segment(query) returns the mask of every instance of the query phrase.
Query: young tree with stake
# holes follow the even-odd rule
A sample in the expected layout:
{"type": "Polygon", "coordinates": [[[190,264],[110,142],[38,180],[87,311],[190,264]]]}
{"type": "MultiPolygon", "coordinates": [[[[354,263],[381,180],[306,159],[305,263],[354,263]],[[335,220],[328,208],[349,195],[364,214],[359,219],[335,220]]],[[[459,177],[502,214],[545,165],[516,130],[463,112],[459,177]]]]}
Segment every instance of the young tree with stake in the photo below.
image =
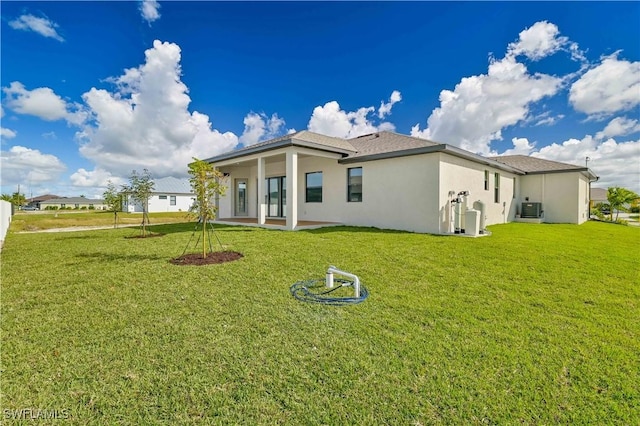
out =
{"type": "Polygon", "coordinates": [[[148,170],[144,169],[142,174],[138,174],[136,170],[133,170],[129,178],[130,184],[122,186],[122,192],[126,194],[141,205],[143,210],[142,231],[142,237],[146,237],[146,225],[149,224],[148,211],[148,202],[152,195],[153,191],[155,185],[148,170]]]}
{"type": "Polygon", "coordinates": [[[202,254],[203,258],[207,257],[206,246],[206,226],[209,220],[215,219],[217,211],[215,200],[216,196],[224,195],[226,188],[223,183],[224,175],[220,172],[211,164],[194,157],[194,161],[188,165],[190,178],[189,180],[196,197],[190,211],[197,215],[202,225],[202,254]]]}
{"type": "Polygon", "coordinates": [[[114,214],[114,228],[117,228],[118,212],[122,211],[123,203],[122,197],[124,196],[122,192],[118,191],[114,183],[110,179],[107,184],[107,188],[103,195],[108,211],[112,211],[114,214]]]}

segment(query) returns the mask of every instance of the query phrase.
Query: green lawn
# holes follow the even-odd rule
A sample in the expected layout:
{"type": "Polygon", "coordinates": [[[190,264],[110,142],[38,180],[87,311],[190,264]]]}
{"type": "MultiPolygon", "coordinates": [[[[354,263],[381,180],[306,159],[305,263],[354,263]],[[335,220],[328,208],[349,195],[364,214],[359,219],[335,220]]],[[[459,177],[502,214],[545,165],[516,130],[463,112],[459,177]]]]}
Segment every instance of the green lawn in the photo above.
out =
{"type": "Polygon", "coordinates": [[[127,239],[137,231],[126,229],[66,233],[8,234],[1,256],[1,414],[20,409],[65,410],[74,424],[368,424],[640,424],[640,228],[591,222],[581,225],[509,224],[489,227],[493,235],[486,238],[457,238],[343,227],[294,232],[273,231],[241,227],[218,227],[216,232],[228,249],[244,253],[240,261],[203,267],[172,266],[167,260],[181,254],[191,235],[193,224],[156,225],[154,231],[167,233],[161,238],[127,239]],[[322,277],[329,264],[357,274],[371,294],[365,302],[344,308],[301,303],[291,296],[288,288],[298,280],[322,277]]]}
{"type": "MultiPolygon", "coordinates": [[[[62,210],[58,211],[26,212],[19,211],[13,216],[10,232],[33,231],[37,231],[58,228],[64,228],[82,226],[113,226],[114,222],[114,213],[105,211],[86,211],[62,210]]],[[[185,222],[189,220],[187,212],[167,212],[163,213],[149,213],[149,218],[151,223],[168,223],[185,222]]],[[[128,213],[120,212],[118,215],[118,226],[140,224],[142,220],[142,213],[128,213]]]]}

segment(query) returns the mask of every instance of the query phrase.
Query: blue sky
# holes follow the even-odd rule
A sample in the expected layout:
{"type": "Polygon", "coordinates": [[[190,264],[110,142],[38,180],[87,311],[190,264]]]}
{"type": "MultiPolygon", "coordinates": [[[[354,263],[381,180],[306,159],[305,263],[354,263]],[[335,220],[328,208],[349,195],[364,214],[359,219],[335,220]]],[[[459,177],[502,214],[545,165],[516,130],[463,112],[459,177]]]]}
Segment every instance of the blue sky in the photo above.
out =
{"type": "Polygon", "coordinates": [[[350,2],[17,2],[1,2],[1,61],[2,193],[13,193],[19,184],[26,195],[101,196],[107,181],[123,182],[133,169],[148,168],[154,177],[186,177],[187,163],[192,157],[204,158],[304,128],[339,137],[353,137],[381,130],[391,130],[461,147],[485,155],[522,154],[577,164],[588,164],[601,178],[597,186],[624,186],[640,192],[640,3],[636,2],[494,2],[350,2]]]}

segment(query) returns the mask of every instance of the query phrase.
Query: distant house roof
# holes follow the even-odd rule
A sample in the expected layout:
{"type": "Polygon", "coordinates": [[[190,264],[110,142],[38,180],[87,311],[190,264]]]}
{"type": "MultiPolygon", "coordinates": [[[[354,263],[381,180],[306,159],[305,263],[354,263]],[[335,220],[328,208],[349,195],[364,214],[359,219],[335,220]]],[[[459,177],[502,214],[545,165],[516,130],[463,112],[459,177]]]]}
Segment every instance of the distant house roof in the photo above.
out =
{"type": "Polygon", "coordinates": [[[41,201],[41,204],[104,204],[105,201],[102,199],[90,199],[83,197],[63,197],[57,198],[49,199],[45,201],[41,201]]]}
{"type": "Polygon", "coordinates": [[[597,178],[588,168],[529,156],[519,155],[488,157],[481,156],[457,147],[449,145],[387,131],[378,132],[350,139],[345,139],[326,136],[308,131],[300,131],[216,156],[210,158],[204,161],[213,162],[218,162],[289,146],[296,146],[307,147],[341,154],[340,163],[351,163],[438,152],[443,152],[480,163],[519,174],[553,173],[560,172],[586,172],[590,177],[597,178]]]}
{"type": "Polygon", "coordinates": [[[608,201],[607,192],[608,194],[607,189],[601,188],[591,188],[590,195],[590,197],[591,201],[598,202],[606,202],[608,201]]]}
{"type": "Polygon", "coordinates": [[[164,178],[158,179],[153,179],[154,185],[153,193],[162,193],[185,194],[192,194],[191,186],[188,180],[184,179],[179,179],[172,177],[168,177],[164,178]]]}
{"type": "Polygon", "coordinates": [[[48,200],[52,199],[61,198],[60,196],[56,195],[48,194],[44,194],[46,195],[43,195],[27,199],[26,202],[29,203],[39,202],[48,200]]]}

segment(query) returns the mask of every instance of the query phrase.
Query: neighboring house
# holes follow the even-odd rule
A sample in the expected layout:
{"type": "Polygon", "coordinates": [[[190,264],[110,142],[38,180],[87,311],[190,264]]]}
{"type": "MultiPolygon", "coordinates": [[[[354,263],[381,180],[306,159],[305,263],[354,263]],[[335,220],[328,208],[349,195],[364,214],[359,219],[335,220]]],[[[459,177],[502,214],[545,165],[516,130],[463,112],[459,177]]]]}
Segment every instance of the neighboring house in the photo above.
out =
{"type": "Polygon", "coordinates": [[[46,194],[46,195],[39,196],[27,199],[26,202],[28,206],[38,208],[36,209],[41,209],[41,202],[50,200],[55,199],[62,198],[59,196],[50,194],[46,194]]]}
{"type": "Polygon", "coordinates": [[[226,176],[227,194],[218,200],[218,221],[241,222],[292,230],[299,229],[315,222],[375,227],[438,234],[453,233],[458,227],[456,221],[469,208],[480,212],[480,226],[513,221],[520,215],[530,217],[532,204],[534,221],[580,223],[588,219],[588,187],[597,177],[587,168],[524,156],[483,157],[453,146],[389,132],[381,132],[350,139],[330,137],[307,131],[295,133],[207,159],[226,176]],[[466,190],[470,194],[461,200],[460,196],[466,190]]]}
{"type": "MultiPolygon", "coordinates": [[[[160,179],[154,179],[154,189],[148,205],[148,212],[171,212],[188,211],[193,203],[195,196],[192,191],[189,181],[185,179],[179,179],[172,177],[168,177],[160,179]]],[[[130,199],[124,202],[123,211],[132,213],[137,212],[143,212],[142,205],[130,199]]]]}
{"type": "Polygon", "coordinates": [[[590,197],[591,204],[591,208],[594,208],[597,204],[601,203],[605,203],[608,204],[608,190],[603,188],[591,188],[590,197]]]}
{"type": "Polygon", "coordinates": [[[89,209],[102,210],[106,209],[105,201],[102,199],[90,199],[83,197],[62,197],[60,198],[56,198],[40,201],[40,210],[44,210],[48,207],[56,207],[59,209],[89,209]]]}

